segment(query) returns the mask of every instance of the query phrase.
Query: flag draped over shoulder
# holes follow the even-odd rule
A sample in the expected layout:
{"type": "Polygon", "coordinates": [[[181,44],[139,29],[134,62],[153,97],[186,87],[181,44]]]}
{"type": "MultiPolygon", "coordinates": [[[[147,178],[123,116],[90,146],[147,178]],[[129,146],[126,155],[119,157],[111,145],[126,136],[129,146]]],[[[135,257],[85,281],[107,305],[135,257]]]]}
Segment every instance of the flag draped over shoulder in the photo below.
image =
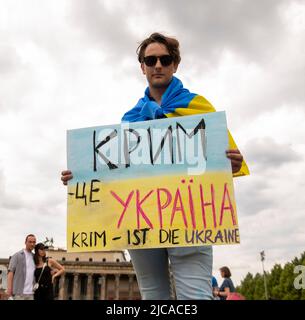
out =
{"type": "MultiPolygon", "coordinates": [[[[189,90],[184,88],[182,83],[178,78],[174,77],[161,99],[161,105],[157,104],[149,95],[149,88],[146,89],[144,97],[140,99],[134,108],[125,113],[122,119],[122,122],[134,122],[150,120],[168,117],[174,117],[192,115],[212,112],[216,111],[209,101],[202,96],[189,92],[189,90]]],[[[242,166],[239,172],[233,174],[234,177],[238,176],[249,175],[249,170],[244,160],[242,166]]],[[[229,146],[230,149],[238,149],[234,140],[229,131],[228,130],[229,146]]]]}

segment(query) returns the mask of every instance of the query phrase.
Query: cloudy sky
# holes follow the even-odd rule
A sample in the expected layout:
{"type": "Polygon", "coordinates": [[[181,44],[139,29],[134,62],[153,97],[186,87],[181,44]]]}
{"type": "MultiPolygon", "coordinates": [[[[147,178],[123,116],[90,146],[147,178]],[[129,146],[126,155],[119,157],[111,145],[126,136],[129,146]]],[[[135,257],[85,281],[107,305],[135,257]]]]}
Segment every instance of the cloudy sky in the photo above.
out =
{"type": "Polygon", "coordinates": [[[305,173],[305,1],[289,0],[165,0],[99,0],[0,0],[0,257],[5,258],[23,247],[25,234],[35,233],[39,241],[52,236],[56,246],[65,247],[66,225],[66,189],[60,182],[60,171],[66,168],[66,129],[119,123],[123,113],[135,105],[146,87],[146,81],[140,70],[135,51],[140,41],[156,30],[175,37],[180,41],[182,60],[177,75],[190,90],[206,97],[217,109],[226,111],[230,129],[251,170],[251,176],[234,179],[241,238],[241,245],[214,247],[214,272],[220,282],[219,267],[227,265],[231,268],[234,282],[238,284],[248,271],[254,273],[262,271],[259,252],[265,249],[266,257],[265,267],[268,271],[276,263],[286,263],[305,250],[305,185],[304,181],[305,173]]]}

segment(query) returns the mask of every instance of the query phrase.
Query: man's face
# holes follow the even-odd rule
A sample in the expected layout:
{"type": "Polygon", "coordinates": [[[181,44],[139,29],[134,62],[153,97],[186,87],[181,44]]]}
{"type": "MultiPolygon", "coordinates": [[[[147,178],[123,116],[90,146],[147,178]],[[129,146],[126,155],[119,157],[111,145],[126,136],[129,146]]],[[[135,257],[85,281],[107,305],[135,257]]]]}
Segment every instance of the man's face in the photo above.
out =
{"type": "MultiPolygon", "coordinates": [[[[146,77],[149,84],[149,87],[154,88],[166,88],[172,79],[173,74],[176,72],[178,66],[174,62],[167,66],[162,66],[159,58],[154,66],[150,67],[144,64],[146,63],[141,63],[141,68],[143,73],[146,77]]],[[[170,55],[165,45],[158,43],[152,43],[147,46],[143,57],[150,56],[157,56],[157,57],[165,55],[170,55]]]]}
{"type": "Polygon", "coordinates": [[[33,250],[36,244],[36,238],[33,236],[29,236],[26,241],[25,243],[26,247],[26,250],[31,251],[33,250]]]}

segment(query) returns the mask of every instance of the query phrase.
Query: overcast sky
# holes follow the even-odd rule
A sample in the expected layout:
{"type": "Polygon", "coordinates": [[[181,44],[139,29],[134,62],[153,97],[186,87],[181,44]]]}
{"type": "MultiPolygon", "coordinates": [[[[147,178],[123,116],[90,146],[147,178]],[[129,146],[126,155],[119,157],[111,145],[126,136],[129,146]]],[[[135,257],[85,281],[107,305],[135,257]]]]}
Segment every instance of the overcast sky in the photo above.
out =
{"type": "Polygon", "coordinates": [[[229,127],[250,168],[251,176],[234,179],[241,240],[241,245],[214,247],[214,273],[220,282],[219,267],[229,265],[236,285],[249,272],[262,272],[259,252],[265,249],[266,257],[265,266],[268,271],[276,263],[285,263],[305,251],[305,182],[305,58],[305,1],[281,0],[152,0],[72,0],[0,0],[0,244],[0,258],[7,257],[23,247],[25,234],[34,233],[40,242],[52,236],[56,246],[65,247],[66,227],[66,189],[60,182],[60,171],[66,168],[66,129],[119,123],[123,113],[135,105],[146,87],[146,79],[141,73],[135,52],[139,43],[153,32],[158,31],[177,38],[181,46],[182,60],[177,75],[191,91],[205,96],[218,110],[226,110],[229,127]]]}

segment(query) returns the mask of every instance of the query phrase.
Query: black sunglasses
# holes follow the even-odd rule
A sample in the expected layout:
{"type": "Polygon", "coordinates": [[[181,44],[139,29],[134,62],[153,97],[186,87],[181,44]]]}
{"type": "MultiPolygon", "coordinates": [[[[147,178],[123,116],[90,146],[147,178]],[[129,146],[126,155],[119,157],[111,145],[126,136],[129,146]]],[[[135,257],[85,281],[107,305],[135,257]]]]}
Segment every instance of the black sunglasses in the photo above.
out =
{"type": "Polygon", "coordinates": [[[159,59],[162,66],[166,67],[167,66],[171,65],[173,61],[173,57],[170,55],[163,55],[161,56],[148,56],[144,57],[143,62],[144,60],[145,65],[149,67],[155,66],[158,60],[159,59]]]}

